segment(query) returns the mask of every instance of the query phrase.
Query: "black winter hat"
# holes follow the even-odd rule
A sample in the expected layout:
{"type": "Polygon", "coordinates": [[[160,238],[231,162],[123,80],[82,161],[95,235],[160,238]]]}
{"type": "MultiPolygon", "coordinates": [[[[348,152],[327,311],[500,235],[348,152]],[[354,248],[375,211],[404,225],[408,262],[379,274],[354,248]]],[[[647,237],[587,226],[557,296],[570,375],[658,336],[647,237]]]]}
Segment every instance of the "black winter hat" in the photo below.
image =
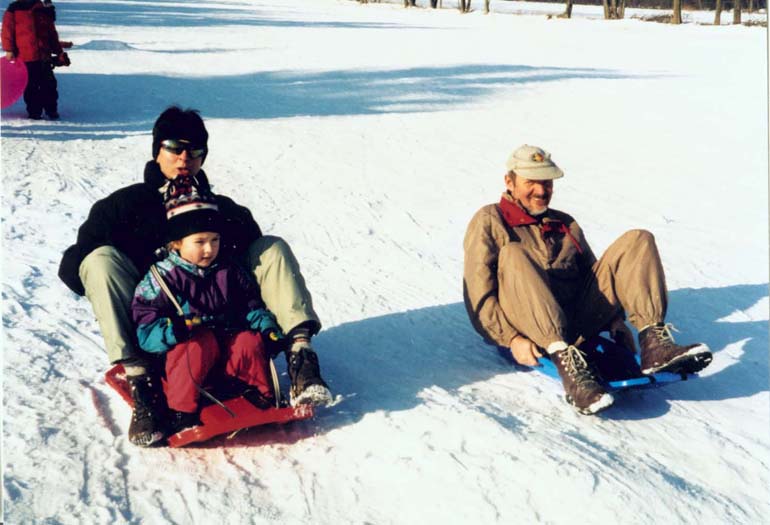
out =
{"type": "Polygon", "coordinates": [[[178,240],[195,233],[206,232],[213,232],[222,233],[222,221],[218,209],[215,196],[207,188],[201,188],[193,177],[185,176],[178,176],[169,182],[164,193],[164,205],[166,210],[167,220],[166,242],[178,240]]]}
{"type": "MultiPolygon", "coordinates": [[[[158,118],[154,124],[153,131],[152,158],[157,159],[160,149],[162,141],[167,139],[186,140],[196,146],[207,147],[208,133],[205,127],[204,123],[197,110],[190,109],[184,110],[177,106],[171,106],[164,111],[158,118]]],[[[206,155],[205,153],[202,160],[205,160],[206,155]]]]}

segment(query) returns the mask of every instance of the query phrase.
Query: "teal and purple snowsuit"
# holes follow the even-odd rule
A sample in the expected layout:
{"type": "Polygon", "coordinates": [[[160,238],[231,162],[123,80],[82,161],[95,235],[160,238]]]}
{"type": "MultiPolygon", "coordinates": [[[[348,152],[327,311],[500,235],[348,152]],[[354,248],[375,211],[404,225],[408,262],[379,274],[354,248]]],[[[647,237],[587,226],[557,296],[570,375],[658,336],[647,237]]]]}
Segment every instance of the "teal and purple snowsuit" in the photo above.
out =
{"type": "Polygon", "coordinates": [[[198,391],[195,384],[201,385],[214,367],[224,361],[224,375],[256,388],[267,398],[272,397],[268,372],[268,353],[265,347],[265,338],[271,341],[282,335],[273,315],[265,307],[254,279],[236,264],[225,260],[217,260],[210,267],[202,268],[181,258],[175,251],[155,265],[160,274],[184,312],[184,317],[180,316],[171,300],[161,288],[155,277],[149,272],[138,284],[132,303],[132,317],[137,326],[137,336],[141,349],[153,353],[166,353],[166,377],[164,384],[169,407],[180,412],[196,412],[198,405],[198,391]]]}

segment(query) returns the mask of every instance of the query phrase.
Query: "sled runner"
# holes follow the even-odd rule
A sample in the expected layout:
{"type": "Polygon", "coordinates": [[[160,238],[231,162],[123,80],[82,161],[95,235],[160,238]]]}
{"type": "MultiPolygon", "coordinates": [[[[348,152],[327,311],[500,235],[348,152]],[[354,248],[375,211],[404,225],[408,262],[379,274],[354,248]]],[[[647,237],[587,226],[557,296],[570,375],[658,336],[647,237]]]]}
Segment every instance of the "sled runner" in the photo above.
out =
{"type": "MultiPolygon", "coordinates": [[[[609,391],[616,391],[634,388],[643,388],[691,379],[699,377],[689,370],[699,370],[711,361],[711,355],[694,357],[687,362],[680,363],[677,372],[667,372],[663,371],[647,375],[642,374],[638,356],[635,352],[601,336],[596,336],[580,346],[580,348],[597,371],[599,377],[609,391]]],[[[554,378],[559,379],[556,367],[550,359],[540,358],[537,370],[554,378]]]]}
{"type": "MultiPolygon", "coordinates": [[[[202,424],[197,426],[185,429],[168,437],[167,442],[170,447],[181,447],[192,443],[205,441],[219,435],[231,433],[248,428],[273,423],[284,424],[292,421],[312,418],[314,413],[312,405],[284,406],[266,409],[259,409],[242,397],[236,397],[222,401],[223,406],[213,404],[205,406],[201,409],[199,417],[202,424]]],[[[118,364],[109,370],[105,377],[107,384],[113,388],[129,405],[133,406],[130,390],[122,365],[118,364]]],[[[275,397],[280,400],[280,394],[275,397]]]]}

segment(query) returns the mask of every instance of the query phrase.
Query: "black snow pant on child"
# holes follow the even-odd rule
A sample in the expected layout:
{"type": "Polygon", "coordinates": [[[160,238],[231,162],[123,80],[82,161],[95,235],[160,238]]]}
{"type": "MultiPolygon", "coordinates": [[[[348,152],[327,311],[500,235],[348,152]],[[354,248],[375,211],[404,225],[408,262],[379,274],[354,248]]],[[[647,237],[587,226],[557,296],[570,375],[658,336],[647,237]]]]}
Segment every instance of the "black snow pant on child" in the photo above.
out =
{"type": "Polygon", "coordinates": [[[24,94],[24,99],[29,117],[36,119],[41,117],[43,109],[48,116],[54,118],[58,118],[57,104],[58,98],[57,83],[50,62],[44,61],[32,61],[30,62],[25,62],[28,74],[28,82],[24,94]]]}

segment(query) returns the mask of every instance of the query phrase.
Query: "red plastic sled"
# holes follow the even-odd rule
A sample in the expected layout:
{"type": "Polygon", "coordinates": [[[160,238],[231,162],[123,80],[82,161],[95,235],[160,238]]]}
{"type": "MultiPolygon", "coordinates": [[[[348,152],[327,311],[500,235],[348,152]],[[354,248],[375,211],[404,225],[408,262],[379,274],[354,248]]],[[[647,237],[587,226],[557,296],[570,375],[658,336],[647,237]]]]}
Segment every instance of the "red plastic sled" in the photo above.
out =
{"type": "MultiPolygon", "coordinates": [[[[310,419],[314,414],[313,407],[309,405],[301,405],[294,407],[271,408],[264,410],[256,407],[242,397],[236,397],[222,402],[233,415],[220,406],[215,404],[207,406],[201,409],[200,418],[202,425],[186,429],[167,438],[168,446],[173,447],[181,447],[191,443],[205,441],[219,435],[226,434],[252,427],[273,423],[286,423],[297,420],[310,419]]],[[[132,407],[133,402],[122,364],[117,364],[105,374],[106,382],[132,407]]]]}
{"type": "Polygon", "coordinates": [[[23,94],[28,81],[28,76],[27,69],[24,62],[18,59],[11,61],[4,56],[0,58],[0,82],[1,108],[4,109],[14,104],[23,94]]]}

